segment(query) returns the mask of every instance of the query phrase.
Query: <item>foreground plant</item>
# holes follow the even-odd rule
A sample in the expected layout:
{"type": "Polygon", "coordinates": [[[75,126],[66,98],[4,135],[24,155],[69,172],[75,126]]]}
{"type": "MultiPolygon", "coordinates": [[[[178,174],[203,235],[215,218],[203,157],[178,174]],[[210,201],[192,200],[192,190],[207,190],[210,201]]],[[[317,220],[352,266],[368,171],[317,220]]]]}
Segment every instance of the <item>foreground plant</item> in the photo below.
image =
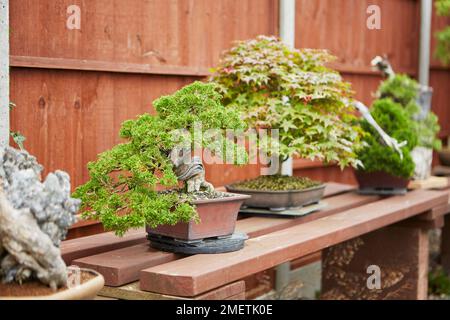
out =
{"type": "Polygon", "coordinates": [[[172,95],[161,97],[153,102],[157,115],[144,114],[133,120],[124,121],[119,135],[128,141],[117,145],[110,150],[101,153],[96,161],[88,164],[90,180],[75,191],[74,196],[81,199],[85,218],[99,219],[107,230],[114,230],[120,236],[129,229],[145,226],[154,227],[165,224],[173,225],[180,221],[185,222],[198,218],[190,196],[180,197],[177,192],[157,192],[161,188],[177,188],[179,184],[174,164],[170,157],[173,150],[181,146],[190,150],[202,146],[213,151],[217,154],[232,149],[236,159],[244,159],[246,155],[245,150],[225,137],[224,129],[244,129],[245,125],[239,118],[238,113],[231,109],[225,109],[220,102],[222,98],[214,84],[196,82],[183,88],[172,95]],[[196,146],[191,138],[194,132],[196,123],[202,123],[203,130],[219,129],[219,135],[202,137],[200,146],[196,146]],[[188,135],[174,135],[175,130],[182,130],[188,135]]]}
{"type": "MultiPolygon", "coordinates": [[[[323,50],[304,49],[300,50],[290,48],[274,37],[260,36],[253,40],[240,42],[225,54],[210,81],[220,84],[223,95],[223,103],[228,109],[238,110],[249,127],[279,129],[280,142],[275,151],[269,149],[268,154],[276,152],[282,162],[291,156],[306,158],[338,163],[342,168],[349,165],[356,166],[360,163],[355,152],[361,147],[359,129],[354,122],[355,118],[352,114],[354,109],[349,102],[353,94],[349,83],[343,81],[339,73],[325,66],[335,58],[323,50]]],[[[266,143],[261,143],[260,147],[265,148],[266,143]]]]}

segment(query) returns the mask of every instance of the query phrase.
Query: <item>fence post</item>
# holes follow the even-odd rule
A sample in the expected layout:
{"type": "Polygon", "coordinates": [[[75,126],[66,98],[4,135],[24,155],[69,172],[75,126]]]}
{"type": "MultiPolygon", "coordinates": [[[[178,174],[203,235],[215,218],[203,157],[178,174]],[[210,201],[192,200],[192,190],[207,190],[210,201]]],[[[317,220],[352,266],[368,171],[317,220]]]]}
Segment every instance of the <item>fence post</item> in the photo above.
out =
{"type": "Polygon", "coordinates": [[[9,68],[9,0],[0,0],[0,147],[5,146],[9,144],[9,68]]]}

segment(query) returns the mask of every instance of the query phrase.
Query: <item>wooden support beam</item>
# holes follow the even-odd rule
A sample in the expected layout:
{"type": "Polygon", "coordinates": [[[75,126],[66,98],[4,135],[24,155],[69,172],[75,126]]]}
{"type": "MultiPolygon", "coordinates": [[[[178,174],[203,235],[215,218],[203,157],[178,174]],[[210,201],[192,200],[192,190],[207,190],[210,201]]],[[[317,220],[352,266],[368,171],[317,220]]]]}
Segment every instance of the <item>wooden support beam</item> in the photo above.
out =
{"type": "Polygon", "coordinates": [[[343,300],[351,299],[368,300],[399,299],[422,300],[427,298],[428,270],[428,233],[421,228],[407,228],[394,226],[381,229],[326,249],[322,254],[322,299],[343,300]],[[379,276],[379,287],[376,287],[375,278],[367,280],[372,276],[379,276]],[[370,270],[369,266],[379,268],[380,273],[370,270]]]}
{"type": "Polygon", "coordinates": [[[85,60],[62,58],[36,57],[29,56],[10,56],[10,63],[11,67],[52,69],[71,70],[93,71],[102,72],[141,74],[172,75],[181,76],[193,76],[204,77],[209,75],[210,73],[207,68],[199,67],[180,66],[158,65],[142,64],[118,62],[91,60],[85,60]]]}

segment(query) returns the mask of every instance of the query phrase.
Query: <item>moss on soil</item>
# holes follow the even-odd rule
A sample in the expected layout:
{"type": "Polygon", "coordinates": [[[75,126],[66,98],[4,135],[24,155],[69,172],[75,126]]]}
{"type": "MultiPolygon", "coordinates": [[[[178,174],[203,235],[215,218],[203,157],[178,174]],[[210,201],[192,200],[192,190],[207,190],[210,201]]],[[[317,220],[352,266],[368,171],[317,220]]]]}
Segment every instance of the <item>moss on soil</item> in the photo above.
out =
{"type": "Polygon", "coordinates": [[[322,185],[322,182],[315,181],[305,177],[299,177],[279,175],[274,175],[270,176],[261,176],[257,178],[237,183],[231,186],[242,190],[251,190],[274,191],[301,190],[322,185]]]}

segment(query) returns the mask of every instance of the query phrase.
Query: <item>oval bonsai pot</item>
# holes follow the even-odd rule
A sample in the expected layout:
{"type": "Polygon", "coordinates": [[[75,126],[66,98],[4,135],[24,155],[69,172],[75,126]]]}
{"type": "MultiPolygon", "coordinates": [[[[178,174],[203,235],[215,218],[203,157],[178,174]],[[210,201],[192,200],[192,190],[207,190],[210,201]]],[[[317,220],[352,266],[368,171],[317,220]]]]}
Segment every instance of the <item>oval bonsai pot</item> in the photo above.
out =
{"type": "Polygon", "coordinates": [[[438,151],[439,159],[442,165],[446,166],[450,166],[450,148],[444,148],[440,151],[438,151]]]}
{"type": "Polygon", "coordinates": [[[398,177],[385,172],[380,171],[372,172],[368,172],[357,170],[356,169],[355,174],[360,189],[406,189],[408,185],[410,180],[402,177],[398,177]]]}
{"type": "Polygon", "coordinates": [[[225,185],[227,191],[240,194],[247,194],[252,197],[244,201],[244,205],[248,207],[275,209],[283,209],[296,207],[300,207],[314,203],[318,203],[324,194],[325,184],[300,190],[287,190],[279,191],[259,190],[239,189],[232,185],[225,185]]]}
{"type": "Polygon", "coordinates": [[[155,228],[146,227],[146,231],[151,235],[154,235],[170,237],[176,239],[185,240],[189,241],[215,237],[227,236],[233,234],[239,210],[244,200],[249,199],[251,195],[237,194],[231,196],[222,198],[202,200],[197,200],[193,202],[200,219],[199,224],[192,220],[188,223],[180,222],[174,225],[161,225],[155,228]]]}
{"type": "Polygon", "coordinates": [[[41,292],[41,290],[37,291],[32,290],[28,287],[15,284],[10,284],[18,287],[14,295],[3,296],[0,292],[0,300],[89,300],[95,298],[104,285],[104,279],[101,274],[93,270],[84,268],[79,268],[82,274],[91,276],[90,278],[82,283],[63,290],[58,291],[53,293],[50,288],[42,284],[42,288],[50,293],[46,294],[33,294],[33,292],[41,292]],[[23,290],[23,294],[19,293],[23,290]]]}

